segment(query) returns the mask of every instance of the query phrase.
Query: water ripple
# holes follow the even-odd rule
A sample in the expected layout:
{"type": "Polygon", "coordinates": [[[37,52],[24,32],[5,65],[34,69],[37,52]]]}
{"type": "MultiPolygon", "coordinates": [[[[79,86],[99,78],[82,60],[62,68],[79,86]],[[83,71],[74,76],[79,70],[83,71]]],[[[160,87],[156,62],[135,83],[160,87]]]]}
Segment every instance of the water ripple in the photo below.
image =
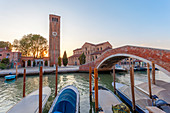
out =
{"type": "MultiPolygon", "coordinates": [[[[91,113],[94,111],[93,110],[90,105],[89,98],[89,77],[88,73],[75,73],[71,74],[59,74],[58,77],[58,92],[63,88],[68,85],[73,85],[77,87],[80,93],[80,112],[83,113],[91,113]]],[[[22,99],[23,79],[22,77],[19,77],[17,81],[6,82],[5,83],[4,78],[0,78],[0,113],[3,113],[7,111],[15,104],[20,100],[22,99]]],[[[46,113],[47,113],[55,97],[55,75],[53,74],[49,75],[44,75],[43,78],[43,86],[49,86],[51,89],[51,96],[50,96],[43,112],[46,113]]],[[[39,77],[38,75],[36,76],[27,76],[26,79],[26,95],[39,88],[39,77]]],[[[99,81],[99,85],[101,85],[113,91],[113,87],[111,85],[113,79],[112,75],[108,74],[99,74],[100,79],[99,81]]],[[[129,73],[116,73],[116,81],[121,83],[130,84],[130,78],[129,73]]],[[[147,79],[147,73],[135,73],[135,80],[144,81],[148,80],[147,79]]],[[[162,76],[163,74],[159,72],[156,73],[156,78],[160,79],[165,78],[166,78],[167,81],[170,81],[170,78],[169,80],[165,77],[162,76]]],[[[93,85],[95,84],[93,83],[92,83],[93,85]]]]}

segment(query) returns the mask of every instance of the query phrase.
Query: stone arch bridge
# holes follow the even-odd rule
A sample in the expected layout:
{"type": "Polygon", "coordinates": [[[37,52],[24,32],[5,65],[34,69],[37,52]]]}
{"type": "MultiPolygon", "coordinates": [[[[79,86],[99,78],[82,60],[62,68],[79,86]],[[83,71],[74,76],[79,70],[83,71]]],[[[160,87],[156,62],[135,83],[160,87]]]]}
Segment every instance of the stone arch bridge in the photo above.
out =
{"type": "Polygon", "coordinates": [[[155,63],[155,67],[162,71],[166,74],[170,76],[170,50],[159,49],[143,47],[131,46],[125,46],[121,47],[109,50],[103,53],[99,58],[94,61],[80,66],[79,69],[81,71],[88,71],[90,66],[93,68],[91,69],[98,68],[98,70],[107,70],[111,69],[113,65],[126,58],[130,58],[129,57],[141,60],[145,62],[147,62],[151,64],[153,62],[155,63]]]}

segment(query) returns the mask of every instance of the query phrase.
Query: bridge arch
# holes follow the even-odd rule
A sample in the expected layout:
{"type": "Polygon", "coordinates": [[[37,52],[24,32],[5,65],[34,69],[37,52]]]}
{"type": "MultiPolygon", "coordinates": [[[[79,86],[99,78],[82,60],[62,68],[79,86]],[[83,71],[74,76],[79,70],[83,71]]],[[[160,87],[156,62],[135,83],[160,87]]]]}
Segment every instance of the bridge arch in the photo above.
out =
{"type": "MultiPolygon", "coordinates": [[[[138,59],[142,61],[150,64],[151,65],[152,65],[152,61],[150,61],[146,59],[135,55],[127,54],[113,54],[115,55],[111,55],[107,57],[103,60],[97,65],[95,67],[98,69],[100,69],[104,63],[108,61],[109,59],[109,63],[111,58],[113,61],[115,61],[115,62],[112,62],[112,66],[122,60],[126,58],[133,58],[138,59]],[[120,59],[116,60],[117,58],[118,56],[119,58],[120,59]],[[115,60],[114,59],[115,57],[115,60]]],[[[162,71],[163,72],[167,74],[169,74],[169,72],[160,66],[156,64],[155,63],[155,67],[162,71]]]]}
{"type": "Polygon", "coordinates": [[[130,57],[138,59],[151,64],[152,60],[154,62],[156,67],[165,73],[170,76],[170,50],[159,49],[144,47],[131,46],[127,45],[128,46],[123,46],[118,48],[112,49],[105,52],[97,59],[94,61],[81,66],[79,68],[80,71],[88,71],[90,65],[93,68],[98,68],[100,70],[108,68],[112,68],[112,66],[123,59],[130,57]]]}

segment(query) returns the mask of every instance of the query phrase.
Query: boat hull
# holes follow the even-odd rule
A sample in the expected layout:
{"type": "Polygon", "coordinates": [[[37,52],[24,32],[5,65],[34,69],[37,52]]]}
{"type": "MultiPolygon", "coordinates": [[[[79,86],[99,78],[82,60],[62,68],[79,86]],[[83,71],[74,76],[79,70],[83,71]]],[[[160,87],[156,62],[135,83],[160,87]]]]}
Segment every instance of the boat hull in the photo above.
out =
{"type": "MultiPolygon", "coordinates": [[[[116,92],[122,100],[125,100],[123,101],[131,107],[132,107],[132,101],[128,98],[130,97],[128,97],[120,90],[118,89],[121,87],[125,86],[125,85],[120,83],[116,83],[116,92]]],[[[147,112],[143,110],[140,106],[136,105],[136,111],[140,113],[145,113],[147,112]]],[[[112,86],[114,86],[114,83],[112,83],[112,86]]]]}
{"type": "MultiPolygon", "coordinates": [[[[98,86],[98,101],[99,105],[98,103],[99,112],[107,112],[105,113],[110,112],[108,113],[112,112],[114,112],[110,110],[112,109],[111,106],[114,106],[122,103],[122,102],[113,92],[106,88],[102,86],[98,86]]],[[[94,86],[92,91],[93,101],[95,100],[95,95],[94,86]]]]}
{"type": "MultiPolygon", "coordinates": [[[[19,102],[10,109],[7,113],[39,113],[39,90],[37,90],[31,93],[25,97],[19,102]]],[[[42,107],[43,109],[51,93],[51,89],[48,87],[43,87],[42,103],[42,107]]]]}
{"type": "MultiPolygon", "coordinates": [[[[121,99],[125,101],[125,103],[129,105],[131,108],[132,106],[132,101],[125,95],[119,90],[116,90],[117,94],[119,95],[121,99]]],[[[146,113],[138,106],[136,106],[136,111],[140,113],[146,113]]]]}
{"type": "Polygon", "coordinates": [[[4,77],[6,78],[4,79],[8,80],[12,80],[16,78],[16,75],[8,75],[4,77]]]}
{"type": "Polygon", "coordinates": [[[58,94],[54,100],[52,105],[48,113],[55,113],[53,112],[61,113],[59,112],[64,113],[79,113],[80,98],[79,94],[80,96],[78,89],[75,87],[71,85],[64,87],[58,94]]]}

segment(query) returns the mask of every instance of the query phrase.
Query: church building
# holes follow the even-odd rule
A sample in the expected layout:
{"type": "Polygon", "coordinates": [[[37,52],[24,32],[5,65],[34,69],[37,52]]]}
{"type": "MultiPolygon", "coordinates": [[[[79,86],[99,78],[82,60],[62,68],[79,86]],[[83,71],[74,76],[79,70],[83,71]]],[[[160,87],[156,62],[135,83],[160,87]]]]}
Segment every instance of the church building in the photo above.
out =
{"type": "Polygon", "coordinates": [[[84,44],[81,48],[76,48],[78,49],[73,50],[73,55],[68,58],[68,65],[80,65],[79,59],[78,59],[81,54],[84,53],[86,57],[86,63],[93,61],[99,57],[100,57],[101,54],[106,51],[110,49],[112,49],[112,45],[107,41],[107,42],[100,43],[98,44],[94,44],[86,42],[84,44]]]}

